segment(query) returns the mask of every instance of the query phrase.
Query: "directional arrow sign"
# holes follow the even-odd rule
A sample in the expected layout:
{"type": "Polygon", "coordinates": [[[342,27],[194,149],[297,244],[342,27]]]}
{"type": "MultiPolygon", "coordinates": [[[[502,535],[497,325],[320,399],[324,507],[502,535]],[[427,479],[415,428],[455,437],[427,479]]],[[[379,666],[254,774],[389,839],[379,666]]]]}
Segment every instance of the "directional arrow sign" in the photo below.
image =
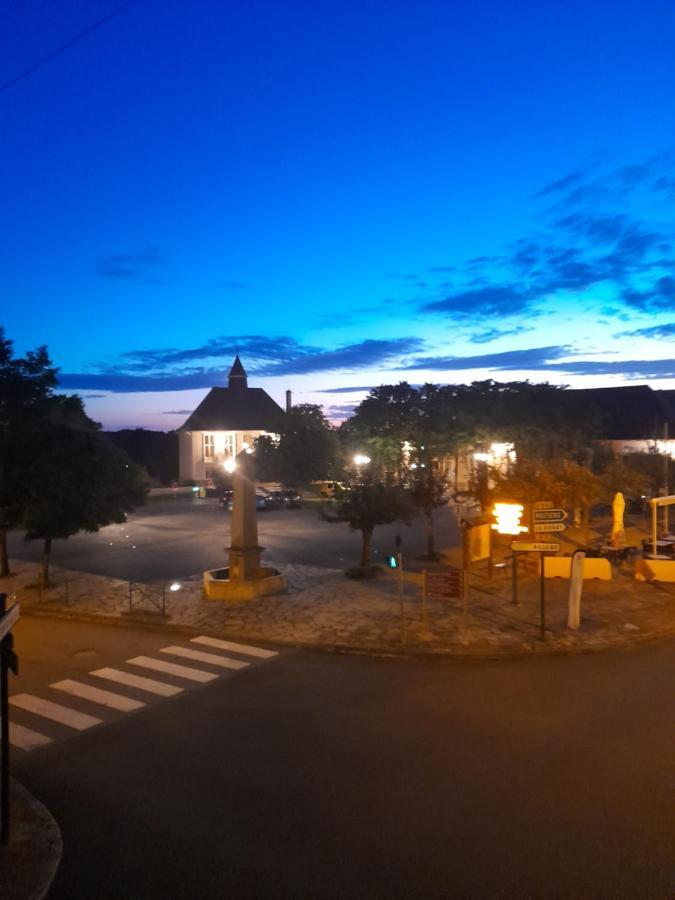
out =
{"type": "Polygon", "coordinates": [[[552,501],[537,501],[533,503],[533,510],[544,509],[551,509],[555,507],[552,501]]]}
{"type": "Polygon", "coordinates": [[[510,544],[511,551],[521,551],[556,552],[560,551],[561,546],[558,542],[515,541],[510,544]]]}
{"type": "Polygon", "coordinates": [[[561,522],[568,518],[567,513],[564,509],[554,508],[549,509],[533,509],[533,522],[561,522]]]}
{"type": "Polygon", "coordinates": [[[552,532],[563,531],[566,529],[566,525],[561,522],[542,522],[538,523],[534,522],[533,529],[534,532],[552,532]]]}

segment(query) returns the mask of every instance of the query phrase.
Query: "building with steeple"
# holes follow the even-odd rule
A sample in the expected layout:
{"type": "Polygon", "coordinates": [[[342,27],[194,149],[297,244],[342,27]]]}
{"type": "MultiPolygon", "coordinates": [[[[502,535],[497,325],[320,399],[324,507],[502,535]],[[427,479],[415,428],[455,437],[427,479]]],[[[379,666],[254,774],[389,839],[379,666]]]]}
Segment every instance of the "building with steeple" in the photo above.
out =
{"type": "Polygon", "coordinates": [[[202,485],[226,471],[228,462],[233,460],[240,452],[252,446],[256,438],[265,434],[277,434],[284,411],[262,388],[248,388],[247,376],[238,354],[230,370],[227,387],[213,387],[195,410],[178,430],[179,438],[180,482],[192,481],[202,485]]]}

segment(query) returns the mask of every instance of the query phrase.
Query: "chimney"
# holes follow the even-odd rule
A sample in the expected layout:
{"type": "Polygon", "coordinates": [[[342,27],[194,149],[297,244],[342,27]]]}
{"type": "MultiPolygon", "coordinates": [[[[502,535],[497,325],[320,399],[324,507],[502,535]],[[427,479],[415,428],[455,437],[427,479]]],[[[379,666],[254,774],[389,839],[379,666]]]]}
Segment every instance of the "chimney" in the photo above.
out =
{"type": "Polygon", "coordinates": [[[286,390],[286,412],[290,412],[292,405],[292,395],[291,390],[286,390]]]}

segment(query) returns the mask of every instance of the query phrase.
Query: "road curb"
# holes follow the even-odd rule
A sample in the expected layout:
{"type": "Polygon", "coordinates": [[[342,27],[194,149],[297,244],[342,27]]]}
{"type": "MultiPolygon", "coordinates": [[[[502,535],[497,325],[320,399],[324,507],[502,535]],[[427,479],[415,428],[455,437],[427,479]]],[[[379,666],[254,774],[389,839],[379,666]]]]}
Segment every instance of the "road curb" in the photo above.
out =
{"type": "Polygon", "coordinates": [[[547,656],[573,656],[589,653],[598,653],[610,650],[627,650],[634,646],[656,642],[675,636],[675,625],[653,631],[626,636],[596,644],[570,647],[557,645],[535,639],[527,649],[508,648],[487,652],[457,647],[427,647],[419,645],[402,648],[389,645],[358,645],[346,643],[325,643],[274,638],[248,633],[153,620],[150,614],[142,614],[137,618],[130,616],[126,617],[22,607],[22,616],[37,618],[41,617],[120,627],[134,627],[152,630],[164,630],[176,634],[193,635],[199,633],[244,642],[269,644],[275,646],[325,653],[419,660],[439,659],[463,661],[491,661],[508,660],[547,656]]]}

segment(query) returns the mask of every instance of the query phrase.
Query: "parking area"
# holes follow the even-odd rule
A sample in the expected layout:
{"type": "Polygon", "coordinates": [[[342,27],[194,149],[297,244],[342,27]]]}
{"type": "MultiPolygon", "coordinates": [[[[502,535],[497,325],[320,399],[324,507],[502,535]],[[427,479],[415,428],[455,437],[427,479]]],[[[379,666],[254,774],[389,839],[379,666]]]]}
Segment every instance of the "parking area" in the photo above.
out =
{"type": "MultiPolygon", "coordinates": [[[[217,499],[178,495],[151,499],[146,506],[131,514],[124,525],[111,525],[93,534],[79,534],[67,540],[54,540],[51,561],[56,566],[133,581],[186,578],[225,563],[230,534],[230,512],[220,506],[217,499]]],[[[326,523],[319,517],[320,504],[312,502],[298,508],[265,510],[258,513],[259,544],[265,548],[264,561],[282,564],[297,564],[336,568],[348,568],[358,563],[360,548],[360,533],[350,531],[347,525],[326,523]]],[[[421,520],[417,519],[408,527],[402,522],[376,528],[372,545],[372,558],[375,562],[393,552],[396,534],[402,535],[404,554],[411,558],[425,551],[425,538],[421,520]]],[[[437,547],[454,546],[458,536],[452,508],[445,507],[435,512],[437,547]]],[[[41,541],[25,542],[21,533],[13,531],[9,537],[9,551],[12,558],[38,562],[42,552],[41,541]]]]}

